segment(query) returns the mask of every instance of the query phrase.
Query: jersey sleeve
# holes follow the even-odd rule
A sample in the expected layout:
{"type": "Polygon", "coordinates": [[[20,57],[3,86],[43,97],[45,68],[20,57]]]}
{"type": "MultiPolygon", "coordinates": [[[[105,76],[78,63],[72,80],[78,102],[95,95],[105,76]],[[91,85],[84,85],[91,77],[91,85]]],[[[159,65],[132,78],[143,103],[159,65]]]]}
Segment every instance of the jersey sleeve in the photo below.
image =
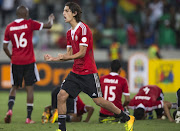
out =
{"type": "Polygon", "coordinates": [[[43,23],[41,22],[37,22],[39,21],[32,20],[31,22],[31,26],[32,30],[42,30],[43,27],[43,23]]]}
{"type": "Polygon", "coordinates": [[[82,36],[80,42],[80,44],[78,45],[88,46],[90,37],[89,37],[91,32],[90,31],[86,26],[82,24],[81,26],[82,30],[82,36]]]}
{"type": "Polygon", "coordinates": [[[126,79],[124,79],[123,90],[122,89],[123,95],[129,96],[130,95],[129,90],[128,84],[126,79]]]}
{"type": "Polygon", "coordinates": [[[7,27],[5,31],[5,33],[3,43],[9,43],[10,39],[9,34],[9,28],[7,27]]]}

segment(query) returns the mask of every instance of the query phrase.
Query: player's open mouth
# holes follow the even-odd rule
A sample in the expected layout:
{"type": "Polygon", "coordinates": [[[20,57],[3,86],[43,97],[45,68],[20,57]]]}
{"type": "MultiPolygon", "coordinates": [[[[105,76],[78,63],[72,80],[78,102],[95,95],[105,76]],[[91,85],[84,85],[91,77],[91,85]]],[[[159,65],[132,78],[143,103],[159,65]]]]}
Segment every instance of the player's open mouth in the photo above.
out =
{"type": "Polygon", "coordinates": [[[64,20],[66,20],[66,17],[64,15],[64,20]]]}

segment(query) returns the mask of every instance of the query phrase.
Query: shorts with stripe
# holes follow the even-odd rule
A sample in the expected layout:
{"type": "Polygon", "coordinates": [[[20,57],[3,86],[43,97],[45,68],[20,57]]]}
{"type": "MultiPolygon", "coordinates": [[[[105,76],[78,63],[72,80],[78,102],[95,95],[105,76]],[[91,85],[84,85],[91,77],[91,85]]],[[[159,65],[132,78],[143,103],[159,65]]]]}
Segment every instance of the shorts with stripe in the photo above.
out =
{"type": "Polygon", "coordinates": [[[30,63],[32,64],[23,65],[19,65],[11,64],[11,82],[12,86],[18,86],[22,87],[22,86],[23,78],[26,86],[31,86],[36,82],[40,80],[40,79],[37,67],[35,63],[30,63]]]}
{"type": "Polygon", "coordinates": [[[61,89],[64,89],[72,98],[76,98],[81,91],[82,91],[87,94],[92,98],[102,97],[101,86],[100,87],[99,77],[97,73],[85,75],[82,75],[76,74],[72,72],[71,71],[65,80],[64,80],[62,84],[61,89]]]}
{"type": "Polygon", "coordinates": [[[77,114],[77,96],[74,100],[72,97],[69,97],[66,102],[67,114],[71,113],[76,114],[77,114]]]}

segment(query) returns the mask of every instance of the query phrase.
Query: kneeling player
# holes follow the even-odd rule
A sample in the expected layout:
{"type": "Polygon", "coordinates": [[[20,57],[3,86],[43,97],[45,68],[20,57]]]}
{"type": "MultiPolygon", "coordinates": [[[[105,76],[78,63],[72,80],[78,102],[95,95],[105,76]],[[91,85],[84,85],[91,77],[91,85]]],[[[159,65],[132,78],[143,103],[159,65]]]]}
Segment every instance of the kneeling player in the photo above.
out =
{"type": "MultiPolygon", "coordinates": [[[[66,121],[69,122],[80,122],[82,120],[82,116],[84,113],[88,113],[86,119],[82,122],[88,122],[90,119],[94,111],[94,108],[91,106],[85,105],[79,96],[78,97],[74,99],[72,98],[68,98],[67,102],[66,106],[67,104],[67,110],[66,121]]],[[[49,120],[51,123],[55,123],[53,122],[57,121],[58,117],[57,104],[57,95],[59,91],[60,88],[58,87],[56,88],[54,88],[56,89],[52,91],[52,105],[50,106],[45,107],[42,117],[42,123],[47,123],[49,120]]]]}
{"type": "Polygon", "coordinates": [[[169,109],[177,105],[175,105],[169,102],[165,101],[163,101],[164,97],[164,96],[161,89],[158,86],[154,85],[146,85],[148,86],[143,86],[130,102],[128,106],[130,109],[134,109],[134,115],[136,119],[137,120],[141,120],[146,118],[148,112],[152,112],[154,110],[156,111],[157,117],[157,118],[161,118],[164,112],[167,117],[168,117],[169,121],[173,122],[174,121],[170,114],[169,109]]]}

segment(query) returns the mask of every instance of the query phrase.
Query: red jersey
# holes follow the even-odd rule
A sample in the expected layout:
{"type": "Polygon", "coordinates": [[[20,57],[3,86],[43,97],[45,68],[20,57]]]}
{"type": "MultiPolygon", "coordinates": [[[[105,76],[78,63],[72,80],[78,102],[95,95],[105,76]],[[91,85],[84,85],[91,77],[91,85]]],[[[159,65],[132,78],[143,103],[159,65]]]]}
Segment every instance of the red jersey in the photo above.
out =
{"type": "Polygon", "coordinates": [[[146,112],[151,111],[158,108],[163,108],[163,96],[162,91],[158,86],[154,85],[146,85],[148,86],[143,86],[139,91],[130,102],[128,106],[129,108],[134,109],[138,108],[139,107],[145,109],[146,112]],[[161,100],[159,99],[160,97],[161,99],[161,100]]]}
{"type": "Polygon", "coordinates": [[[29,19],[30,20],[20,19],[16,19],[15,21],[9,24],[6,28],[4,38],[4,43],[12,42],[12,52],[11,63],[14,64],[19,65],[23,65],[30,64],[35,62],[35,58],[34,53],[32,39],[33,35],[33,31],[36,30],[41,30],[43,27],[43,23],[40,23],[36,21],[29,19]]]}
{"type": "Polygon", "coordinates": [[[76,104],[77,108],[77,116],[80,116],[87,112],[85,108],[85,105],[79,96],[77,98],[77,106],[76,104]]]}
{"type": "Polygon", "coordinates": [[[95,73],[97,73],[97,69],[94,58],[93,47],[93,40],[92,33],[90,29],[87,25],[82,22],[79,22],[73,31],[72,28],[67,32],[67,47],[71,47],[73,51],[73,54],[76,54],[80,49],[80,45],[87,46],[87,48],[85,56],[83,58],[75,59],[74,62],[72,72],[77,73],[75,74],[85,75],[95,73]]]}
{"type": "MultiPolygon", "coordinates": [[[[103,94],[104,99],[105,99],[111,102],[120,109],[123,110],[125,109],[123,108],[121,98],[122,100],[122,94],[125,95],[130,95],[128,87],[128,84],[126,79],[118,75],[120,74],[112,72],[108,75],[106,75],[100,78],[101,89],[103,94]]],[[[103,108],[101,108],[100,111],[100,113],[111,116],[115,115],[114,114],[107,110],[103,108]]]]}

